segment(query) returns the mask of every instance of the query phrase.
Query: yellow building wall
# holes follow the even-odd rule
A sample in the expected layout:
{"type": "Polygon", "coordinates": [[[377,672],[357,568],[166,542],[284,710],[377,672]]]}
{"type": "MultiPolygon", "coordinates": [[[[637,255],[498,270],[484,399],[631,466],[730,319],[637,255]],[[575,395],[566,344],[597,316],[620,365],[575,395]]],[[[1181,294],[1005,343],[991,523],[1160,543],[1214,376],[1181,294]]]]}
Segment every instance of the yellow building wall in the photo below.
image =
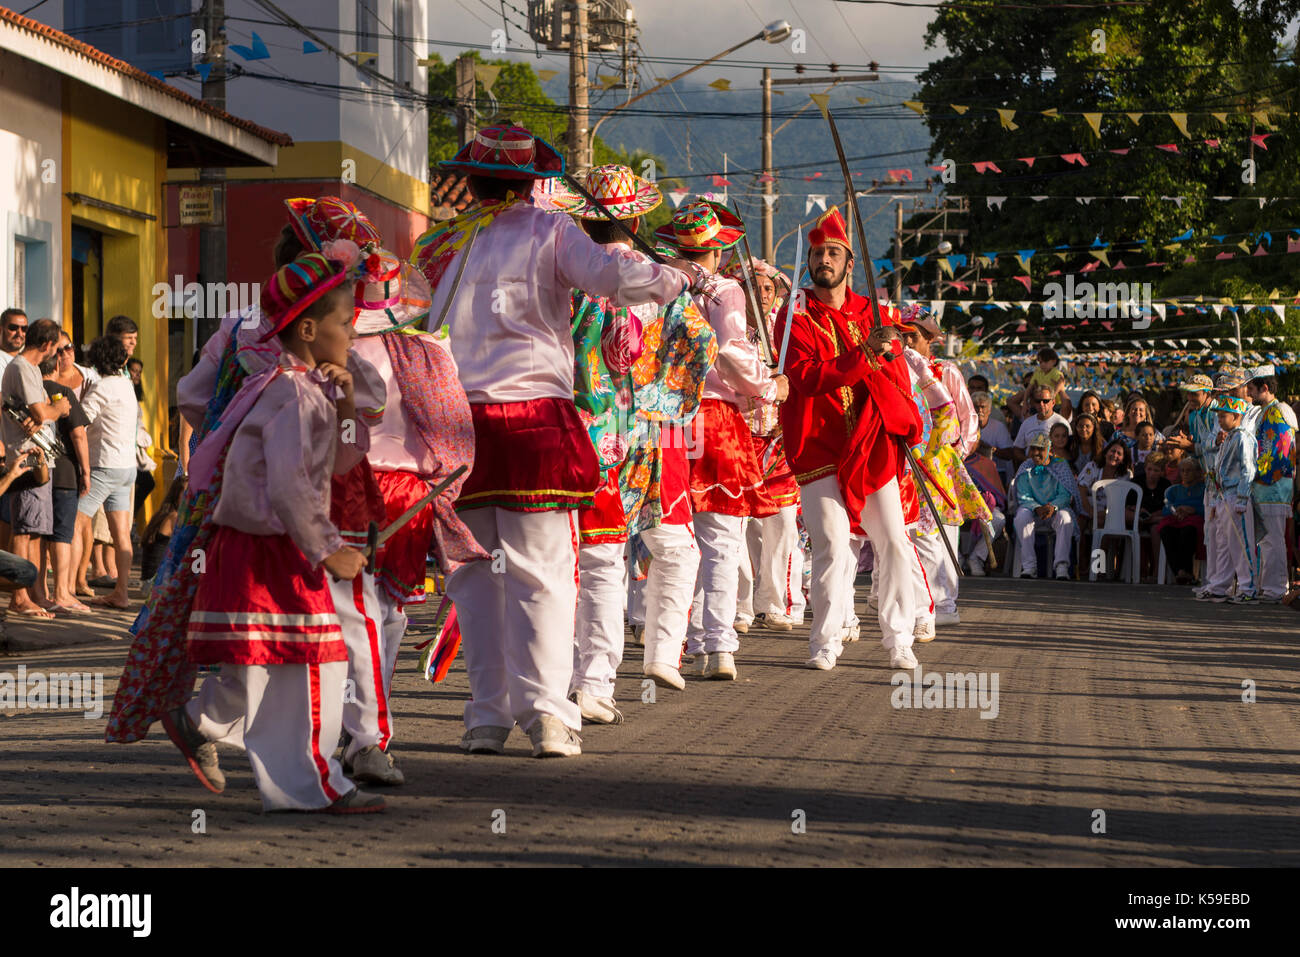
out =
{"type": "MultiPolygon", "coordinates": [[[[153,318],[152,289],[156,282],[166,282],[166,248],[162,202],[166,165],[165,121],[84,85],[68,81],[64,87],[64,193],[79,193],[155,217],[149,220],[64,199],[64,249],[70,249],[71,227],[78,224],[103,234],[102,292],[104,322],[118,314],[130,316],[141,329],[135,354],[144,364],[143,424],[154,440],[152,454],[162,466],[168,439],[168,321],[153,318]]],[[[159,484],[145,508],[145,521],[158,504],[175,468],[171,458],[154,474],[159,484]]],[[[65,296],[64,327],[71,331],[72,303],[65,296]]],[[[65,256],[65,289],[71,290],[71,256],[65,256]]],[[[104,329],[87,327],[84,333],[88,339],[101,335],[104,329]]]]}

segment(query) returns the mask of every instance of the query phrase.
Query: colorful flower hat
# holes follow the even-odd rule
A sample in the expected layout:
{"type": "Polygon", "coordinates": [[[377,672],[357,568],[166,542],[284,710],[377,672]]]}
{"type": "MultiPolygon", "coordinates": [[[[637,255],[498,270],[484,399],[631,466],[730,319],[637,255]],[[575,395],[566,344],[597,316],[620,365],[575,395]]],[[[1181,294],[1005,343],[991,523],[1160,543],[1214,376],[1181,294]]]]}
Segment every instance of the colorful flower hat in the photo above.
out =
{"type": "MultiPolygon", "coordinates": [[[[603,209],[618,219],[629,219],[642,216],[662,204],[662,195],[655,184],[634,174],[630,168],[616,163],[591,168],[586,175],[584,185],[603,209]]],[[[553,200],[563,210],[582,219],[593,220],[607,219],[605,213],[566,186],[560,185],[554,190],[553,200]]]]}
{"type": "Polygon", "coordinates": [[[1211,412],[1226,412],[1244,415],[1250,406],[1249,401],[1243,398],[1227,395],[1221,395],[1216,397],[1211,405],[1211,412]]]}
{"type": "Polygon", "coordinates": [[[458,169],[464,173],[510,179],[528,179],[559,176],[564,172],[564,159],[553,147],[520,125],[490,127],[482,130],[450,160],[442,161],[441,166],[458,169]]]}
{"type": "Polygon", "coordinates": [[[365,257],[362,266],[364,274],[358,286],[356,301],[358,309],[355,322],[356,333],[360,336],[368,336],[403,329],[422,321],[427,317],[431,303],[431,293],[428,281],[420,270],[412,263],[402,261],[388,250],[374,250],[365,257]]]}
{"type": "Polygon", "coordinates": [[[290,214],[290,222],[298,238],[305,248],[312,251],[319,251],[324,243],[339,239],[347,240],[361,247],[371,244],[382,245],[382,239],[378,230],[355,205],[335,196],[325,196],[317,198],[300,198],[286,199],[285,204],[290,214]]]}
{"type": "Polygon", "coordinates": [[[307,308],[332,290],[349,281],[356,281],[362,254],[357,245],[347,240],[336,240],[325,244],[321,251],[302,255],[280,269],[263,285],[260,300],[261,312],[269,329],[258,341],[265,342],[290,325],[307,308]]]}
{"type": "Polygon", "coordinates": [[[1186,381],[1179,385],[1180,390],[1187,392],[1208,392],[1213,390],[1214,384],[1208,375],[1197,374],[1192,376],[1186,381]]]}
{"type": "Polygon", "coordinates": [[[913,303],[904,307],[899,313],[898,328],[900,332],[910,333],[918,330],[930,338],[934,338],[940,335],[941,331],[938,321],[934,318],[929,309],[920,303],[913,303]]]}
{"type": "MultiPolygon", "coordinates": [[[[723,275],[740,280],[744,278],[743,259],[737,248],[733,247],[729,256],[717,272],[723,275]]],[[[764,276],[775,281],[777,274],[777,270],[769,264],[755,256],[751,256],[749,266],[751,272],[756,276],[764,276]]]]}
{"type": "Polygon", "coordinates": [[[832,209],[819,218],[809,233],[808,239],[810,252],[813,247],[829,244],[838,244],[843,246],[852,255],[852,245],[847,234],[847,226],[837,207],[832,209]]]}
{"type": "Polygon", "coordinates": [[[721,204],[712,201],[700,200],[684,207],[675,213],[669,223],[654,231],[655,238],[676,250],[688,251],[713,249],[724,250],[730,248],[740,241],[745,232],[743,223],[734,213],[721,204]]]}
{"type": "Polygon", "coordinates": [[[1214,378],[1214,390],[1226,391],[1238,388],[1245,384],[1247,380],[1245,373],[1241,368],[1224,364],[1214,378]]]}

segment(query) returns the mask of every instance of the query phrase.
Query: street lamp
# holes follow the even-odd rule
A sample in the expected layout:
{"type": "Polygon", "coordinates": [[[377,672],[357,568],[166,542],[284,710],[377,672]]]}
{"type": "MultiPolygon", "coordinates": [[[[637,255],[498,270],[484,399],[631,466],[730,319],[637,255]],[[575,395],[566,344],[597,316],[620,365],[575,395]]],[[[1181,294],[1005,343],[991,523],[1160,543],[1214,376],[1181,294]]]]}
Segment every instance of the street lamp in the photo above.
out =
{"type": "Polygon", "coordinates": [[[603,115],[591,129],[588,139],[589,146],[593,142],[601,125],[614,114],[666,86],[709,64],[725,57],[752,42],[760,40],[773,44],[782,42],[792,35],[792,27],[786,20],[780,20],[768,24],[755,34],[719,53],[667,79],[614,107],[603,115]]]}

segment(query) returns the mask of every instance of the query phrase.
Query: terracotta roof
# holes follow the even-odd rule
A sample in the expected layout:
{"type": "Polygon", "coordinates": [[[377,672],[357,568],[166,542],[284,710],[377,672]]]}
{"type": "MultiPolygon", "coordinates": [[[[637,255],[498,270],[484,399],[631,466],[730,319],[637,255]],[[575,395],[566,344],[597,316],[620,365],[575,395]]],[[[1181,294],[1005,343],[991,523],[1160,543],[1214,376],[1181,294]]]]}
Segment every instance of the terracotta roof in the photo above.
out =
{"type": "Polygon", "coordinates": [[[141,70],[98,49],[33,19],[23,16],[8,8],[0,7],[0,21],[6,21],[22,29],[32,32],[100,64],[130,77],[134,80],[226,122],[265,141],[281,146],[292,146],[293,140],[288,134],[269,129],[216,108],[141,70]]]}
{"type": "Polygon", "coordinates": [[[460,171],[435,168],[430,171],[430,217],[435,221],[442,221],[453,217],[466,209],[472,201],[468,188],[468,178],[460,171]]]}

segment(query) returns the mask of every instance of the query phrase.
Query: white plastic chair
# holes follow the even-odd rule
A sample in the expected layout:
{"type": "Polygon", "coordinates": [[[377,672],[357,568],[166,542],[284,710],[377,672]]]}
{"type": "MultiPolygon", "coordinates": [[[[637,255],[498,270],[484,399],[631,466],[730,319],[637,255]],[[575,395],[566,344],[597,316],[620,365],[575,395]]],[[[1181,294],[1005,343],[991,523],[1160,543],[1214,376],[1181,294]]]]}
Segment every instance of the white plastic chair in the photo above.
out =
{"type": "MultiPolygon", "coordinates": [[[[1157,585],[1166,585],[1168,576],[1168,566],[1166,552],[1162,541],[1159,547],[1159,554],[1157,580],[1157,585]]],[[[1201,576],[1202,560],[1194,557],[1192,574],[1199,579],[1201,576]]]]}
{"type": "Polygon", "coordinates": [[[1093,559],[1104,537],[1119,537],[1128,540],[1123,562],[1121,576],[1130,583],[1138,584],[1140,572],[1140,509],[1142,490],[1136,483],[1122,479],[1096,481],[1089,491],[1093,504],[1093,528],[1089,558],[1089,581],[1095,581],[1097,576],[1096,564],[1093,559]],[[1135,497],[1134,514],[1131,527],[1126,524],[1127,503],[1131,494],[1135,497]],[[1102,524],[1101,513],[1104,508],[1106,521],[1102,524]],[[1100,503],[1103,497],[1106,504],[1100,503]]]}

